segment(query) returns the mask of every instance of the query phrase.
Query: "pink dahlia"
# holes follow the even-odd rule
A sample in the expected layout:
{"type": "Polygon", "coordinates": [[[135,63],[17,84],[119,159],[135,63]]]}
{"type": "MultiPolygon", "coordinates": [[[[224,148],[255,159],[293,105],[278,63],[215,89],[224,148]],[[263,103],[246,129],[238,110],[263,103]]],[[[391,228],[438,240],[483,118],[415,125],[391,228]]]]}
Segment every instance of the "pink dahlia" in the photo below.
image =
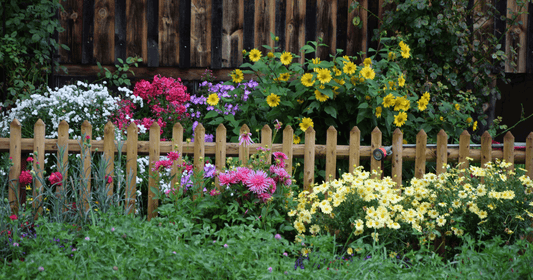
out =
{"type": "Polygon", "coordinates": [[[259,196],[257,197],[261,199],[263,203],[266,203],[268,200],[269,199],[273,196],[272,195],[268,193],[263,193],[256,195],[259,196]]]}
{"type": "Polygon", "coordinates": [[[32,183],[32,178],[33,180],[31,173],[29,171],[25,170],[26,171],[22,171],[19,178],[19,181],[22,186],[24,186],[28,185],[32,183]]]}
{"type": "Polygon", "coordinates": [[[261,170],[257,170],[251,172],[245,182],[249,189],[251,191],[257,194],[260,194],[265,192],[268,188],[270,184],[269,180],[267,178],[267,173],[261,170]]]}
{"type": "Polygon", "coordinates": [[[180,155],[178,152],[172,151],[168,153],[167,156],[171,161],[175,161],[179,159],[180,155]]]}
{"type": "Polygon", "coordinates": [[[290,176],[285,169],[279,166],[273,165],[270,168],[270,172],[273,174],[275,174],[275,178],[276,182],[283,181],[287,178],[291,177],[290,176]]]}
{"type": "Polygon", "coordinates": [[[164,167],[166,169],[170,169],[172,167],[172,163],[174,163],[170,160],[160,160],[155,162],[154,167],[152,170],[155,171],[160,169],[160,167],[164,167]]]}
{"type": "Polygon", "coordinates": [[[235,183],[236,181],[235,175],[236,173],[232,171],[228,172],[222,173],[221,172],[218,176],[220,184],[221,185],[229,186],[230,185],[235,183]]]}
{"type": "Polygon", "coordinates": [[[254,172],[250,169],[245,167],[237,167],[235,174],[235,183],[237,183],[241,182],[245,183],[246,180],[251,172],[254,172]]]}

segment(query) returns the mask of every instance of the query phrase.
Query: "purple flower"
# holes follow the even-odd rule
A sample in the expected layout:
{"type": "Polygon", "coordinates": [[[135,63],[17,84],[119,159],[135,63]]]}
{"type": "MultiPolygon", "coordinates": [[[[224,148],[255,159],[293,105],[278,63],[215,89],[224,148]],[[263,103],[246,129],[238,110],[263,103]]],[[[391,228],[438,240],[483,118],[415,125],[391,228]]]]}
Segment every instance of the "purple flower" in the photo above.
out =
{"type": "Polygon", "coordinates": [[[225,247],[223,248],[228,248],[228,245],[226,244],[222,245],[225,247]]]}
{"type": "Polygon", "coordinates": [[[41,266],[37,269],[39,269],[39,271],[44,271],[44,267],[41,266]]]}
{"type": "Polygon", "coordinates": [[[111,230],[113,232],[116,230],[114,229],[116,228],[112,227],[111,230]]]}
{"type": "Polygon", "coordinates": [[[286,252],[284,252],[283,255],[284,256],[288,257],[288,253],[286,252]]]}
{"type": "Polygon", "coordinates": [[[215,165],[209,163],[205,165],[204,170],[204,178],[210,178],[214,177],[216,169],[215,165]]]}
{"type": "Polygon", "coordinates": [[[174,252],[173,250],[173,254],[176,254],[175,250],[174,252]]]}
{"type": "Polygon", "coordinates": [[[269,267],[268,270],[271,274],[272,271],[272,267],[269,267]]]}
{"type": "Polygon", "coordinates": [[[19,243],[15,243],[17,242],[13,243],[13,246],[19,247],[19,243]]]}
{"type": "Polygon", "coordinates": [[[281,235],[280,234],[276,234],[275,237],[275,239],[280,240],[281,239],[281,235]]]}
{"type": "Polygon", "coordinates": [[[214,135],[212,134],[205,134],[205,138],[204,138],[206,143],[209,143],[214,142],[214,135]]]}
{"type": "Polygon", "coordinates": [[[89,237],[85,237],[85,240],[88,241],[91,239],[89,237]]]}

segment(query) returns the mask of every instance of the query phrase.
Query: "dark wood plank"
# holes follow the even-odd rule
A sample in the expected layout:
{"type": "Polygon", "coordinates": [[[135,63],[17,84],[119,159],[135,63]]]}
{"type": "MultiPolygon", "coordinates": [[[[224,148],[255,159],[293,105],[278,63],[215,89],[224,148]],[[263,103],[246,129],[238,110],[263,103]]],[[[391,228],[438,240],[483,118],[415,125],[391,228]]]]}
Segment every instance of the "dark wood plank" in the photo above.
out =
{"type": "MultiPolygon", "coordinates": [[[[498,39],[499,37],[499,44],[501,44],[501,46],[500,50],[506,51],[506,33],[505,35],[506,24],[505,20],[501,21],[501,16],[506,16],[507,5],[507,1],[503,0],[501,0],[494,3],[494,4],[497,10],[497,12],[494,17],[495,17],[494,22],[494,34],[498,39]]],[[[499,73],[498,68],[500,67],[495,67],[493,73],[499,73]]]]}
{"type": "MultiPolygon", "coordinates": [[[[201,75],[205,72],[205,68],[178,68],[173,66],[163,67],[153,67],[140,66],[140,67],[131,69],[135,72],[135,77],[128,72],[128,77],[133,80],[146,79],[152,79],[154,75],[160,74],[163,76],[179,78],[183,80],[201,80],[201,75]]],[[[81,80],[86,80],[93,81],[99,70],[96,65],[64,64],[68,71],[68,75],[57,75],[60,81],[70,81],[69,78],[74,77],[78,79],[71,81],[81,80]]],[[[229,75],[234,68],[232,68],[213,70],[213,74],[217,77],[217,80],[226,81],[232,79],[229,75]]],[[[243,76],[247,80],[254,78],[250,73],[243,76]]],[[[109,70],[113,72],[117,70],[114,66],[108,66],[109,70]]]]}
{"type": "Polygon", "coordinates": [[[118,62],[117,58],[122,58],[125,62],[126,58],[126,22],[127,24],[126,17],[126,0],[115,0],[115,44],[114,48],[115,54],[115,63],[119,63],[118,62]]]}
{"type": "Polygon", "coordinates": [[[82,57],[82,45],[83,23],[83,0],[68,0],[62,3],[64,11],[60,12],[60,17],[59,17],[61,25],[65,30],[64,32],[60,32],[58,43],[67,45],[70,49],[70,52],[61,48],[59,52],[60,56],[60,63],[81,63],[82,57]]]}
{"type": "Polygon", "coordinates": [[[244,16],[243,31],[243,50],[249,51],[254,48],[254,37],[255,9],[255,5],[254,0],[244,0],[244,12],[245,18],[244,16]]]}
{"type": "Polygon", "coordinates": [[[114,0],[95,0],[94,41],[94,56],[95,60],[103,64],[113,64],[115,59],[114,50],[114,40],[115,20],[114,13],[115,11],[114,0]]]}
{"type": "Polygon", "coordinates": [[[93,49],[93,44],[94,22],[94,0],[87,0],[83,2],[83,21],[82,44],[82,64],[94,64],[93,49]]]}
{"type": "Polygon", "coordinates": [[[179,67],[185,69],[190,67],[190,63],[191,55],[190,57],[191,49],[191,37],[190,39],[191,31],[191,0],[180,0],[179,26],[179,67]]]}
{"type": "MultiPolygon", "coordinates": [[[[348,17],[347,36],[347,41],[346,54],[350,56],[355,56],[361,51],[366,52],[367,48],[367,23],[368,13],[364,8],[368,8],[368,0],[362,0],[358,2],[360,3],[361,7],[356,9],[350,13],[348,17]],[[358,17],[361,23],[361,26],[354,26],[353,23],[355,17],[358,17]]],[[[356,63],[361,63],[363,59],[359,59],[356,63]]]]}
{"type": "Polygon", "coordinates": [[[211,0],[192,0],[191,3],[191,67],[209,67],[211,62],[211,0]]]}
{"type": "Polygon", "coordinates": [[[158,35],[159,43],[159,62],[160,66],[173,66],[178,65],[180,46],[179,41],[180,29],[178,24],[180,15],[179,11],[180,5],[180,1],[174,0],[159,0],[159,37],[158,35]]]}
{"type": "Polygon", "coordinates": [[[528,5],[528,10],[530,14],[528,15],[527,20],[527,37],[526,68],[526,73],[533,73],[533,16],[531,16],[531,13],[533,13],[533,3],[530,2],[528,5]]]}
{"type": "Polygon", "coordinates": [[[254,41],[254,46],[264,54],[268,53],[267,49],[262,47],[262,45],[269,45],[270,47],[274,47],[274,42],[271,38],[270,34],[275,32],[275,0],[255,0],[254,31],[255,36],[254,41]]]}
{"type": "Polygon", "coordinates": [[[147,0],[127,0],[126,3],[127,27],[127,34],[126,39],[127,45],[126,52],[128,57],[133,57],[137,56],[143,59],[143,64],[145,64],[147,60],[147,31],[146,8],[147,0]]]}
{"type": "Polygon", "coordinates": [[[242,64],[243,60],[241,52],[243,48],[243,34],[244,12],[244,0],[223,0],[223,7],[222,38],[222,66],[227,67],[236,68],[242,64]]]}
{"type": "MultiPolygon", "coordinates": [[[[305,34],[305,42],[311,41],[315,41],[317,38],[317,0],[306,0],[305,34]]],[[[316,57],[316,53],[309,53],[305,55],[305,59],[311,59],[316,57]]]]}
{"type": "MultiPolygon", "coordinates": [[[[517,17],[517,23],[520,22],[522,23],[512,26],[508,26],[509,30],[506,36],[506,45],[505,52],[509,59],[506,63],[505,71],[510,72],[525,73],[526,71],[527,27],[527,14],[522,14],[517,17]],[[516,54],[511,53],[511,48],[516,50],[516,54]],[[516,65],[511,64],[512,60],[516,65]]],[[[511,18],[520,13],[527,12],[528,4],[523,7],[519,7],[515,0],[508,0],[507,7],[507,18],[511,18]]]]}
{"type": "Polygon", "coordinates": [[[211,49],[211,69],[220,69],[222,66],[222,31],[223,9],[223,0],[212,0],[212,26],[211,49]]]}
{"type": "Polygon", "coordinates": [[[150,67],[159,67],[159,49],[158,44],[159,26],[159,18],[158,20],[159,12],[159,0],[147,0],[147,54],[147,65],[150,67]]]}
{"type": "Polygon", "coordinates": [[[303,64],[304,60],[304,55],[300,53],[300,49],[305,45],[306,41],[306,1],[300,0],[287,0],[286,9],[286,22],[285,33],[286,37],[285,46],[285,50],[294,53],[301,55],[300,61],[299,62],[303,64]]]}
{"type": "Polygon", "coordinates": [[[317,42],[321,37],[324,44],[328,45],[323,47],[318,47],[317,52],[317,56],[322,60],[331,60],[329,55],[331,54],[334,55],[336,51],[336,36],[337,14],[337,1],[317,0],[317,31],[316,38],[317,42]]]}
{"type": "MultiPolygon", "coordinates": [[[[368,16],[367,19],[367,39],[366,37],[368,49],[364,51],[368,51],[371,48],[375,50],[378,48],[378,44],[377,40],[372,40],[374,36],[374,30],[379,28],[378,23],[379,25],[379,19],[374,16],[368,16]]],[[[377,15],[379,14],[380,4],[379,6],[379,1],[369,1],[368,4],[368,9],[372,14],[377,15]]],[[[368,54],[370,55],[369,56],[376,54],[373,52],[368,54]]]]}
{"type": "Polygon", "coordinates": [[[279,37],[279,41],[275,42],[275,47],[279,47],[280,49],[277,50],[283,49],[282,48],[286,46],[285,45],[286,37],[285,39],[286,19],[286,12],[287,0],[276,0],[275,9],[276,13],[275,14],[275,35],[279,37]]]}
{"type": "Polygon", "coordinates": [[[337,12],[336,35],[336,49],[342,49],[343,51],[342,55],[346,54],[347,41],[348,7],[350,1],[346,0],[337,0],[337,12]]]}

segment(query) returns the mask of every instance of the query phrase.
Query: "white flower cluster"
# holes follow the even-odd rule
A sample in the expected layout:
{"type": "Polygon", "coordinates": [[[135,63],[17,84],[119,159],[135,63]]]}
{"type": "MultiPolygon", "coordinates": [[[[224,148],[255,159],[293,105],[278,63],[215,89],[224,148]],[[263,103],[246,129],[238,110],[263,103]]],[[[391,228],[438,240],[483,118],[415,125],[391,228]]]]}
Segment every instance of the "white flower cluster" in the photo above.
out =
{"type": "Polygon", "coordinates": [[[0,122],[0,136],[6,137],[9,134],[10,124],[15,118],[19,120],[23,126],[23,130],[32,130],[35,123],[40,117],[46,125],[46,138],[56,138],[58,135],[57,131],[60,121],[65,120],[69,125],[70,138],[78,139],[82,135],[71,135],[75,132],[74,127],[78,132],[83,121],[87,120],[93,127],[95,137],[100,137],[103,131],[103,127],[107,122],[110,116],[119,109],[118,105],[119,97],[112,97],[105,86],[100,84],[88,84],[78,81],[77,85],[68,85],[61,88],[50,89],[42,95],[38,94],[31,95],[29,99],[21,100],[17,100],[14,108],[9,111],[6,116],[3,116],[0,122]]]}

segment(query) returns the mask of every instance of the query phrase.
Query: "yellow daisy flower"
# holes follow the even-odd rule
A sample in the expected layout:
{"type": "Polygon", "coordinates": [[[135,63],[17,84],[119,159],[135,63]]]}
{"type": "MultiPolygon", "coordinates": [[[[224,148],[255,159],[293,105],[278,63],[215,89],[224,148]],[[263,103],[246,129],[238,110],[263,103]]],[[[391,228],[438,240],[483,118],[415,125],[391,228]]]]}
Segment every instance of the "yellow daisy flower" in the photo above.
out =
{"type": "Polygon", "coordinates": [[[292,61],[293,57],[291,53],[289,52],[285,52],[281,55],[280,59],[281,63],[285,65],[289,65],[292,61]]]}
{"type": "Polygon", "coordinates": [[[326,95],[322,93],[318,90],[315,90],[315,96],[317,100],[321,102],[325,102],[329,97],[326,95]]]}
{"type": "Polygon", "coordinates": [[[207,103],[212,106],[216,106],[218,104],[219,100],[219,98],[217,94],[215,93],[213,93],[209,95],[207,99],[207,103]]]}
{"type": "Polygon", "coordinates": [[[309,127],[314,127],[314,124],[311,118],[304,117],[306,118],[303,118],[301,123],[299,125],[301,130],[305,132],[309,127]]]}
{"type": "Polygon", "coordinates": [[[404,112],[400,112],[399,114],[394,117],[394,124],[398,127],[400,127],[405,124],[405,123],[407,119],[407,114],[404,112]]]}
{"type": "Polygon", "coordinates": [[[313,74],[311,73],[307,73],[303,75],[302,74],[301,81],[302,85],[306,86],[307,87],[312,87],[310,86],[314,85],[315,79],[314,81],[313,74]]]}
{"type": "Polygon", "coordinates": [[[243,72],[239,69],[235,69],[231,74],[232,79],[234,83],[239,83],[243,81],[244,77],[243,72]]]}
{"type": "Polygon", "coordinates": [[[266,100],[267,104],[271,107],[275,107],[279,105],[280,99],[281,98],[277,95],[273,93],[271,93],[267,98],[266,100]]]}
{"type": "Polygon", "coordinates": [[[249,56],[249,58],[252,62],[256,62],[260,59],[262,55],[261,51],[258,50],[254,48],[254,49],[251,50],[248,56],[249,56]]]}
{"type": "Polygon", "coordinates": [[[330,82],[332,78],[330,70],[322,68],[323,69],[319,69],[317,74],[317,78],[322,84],[330,82]]]}

